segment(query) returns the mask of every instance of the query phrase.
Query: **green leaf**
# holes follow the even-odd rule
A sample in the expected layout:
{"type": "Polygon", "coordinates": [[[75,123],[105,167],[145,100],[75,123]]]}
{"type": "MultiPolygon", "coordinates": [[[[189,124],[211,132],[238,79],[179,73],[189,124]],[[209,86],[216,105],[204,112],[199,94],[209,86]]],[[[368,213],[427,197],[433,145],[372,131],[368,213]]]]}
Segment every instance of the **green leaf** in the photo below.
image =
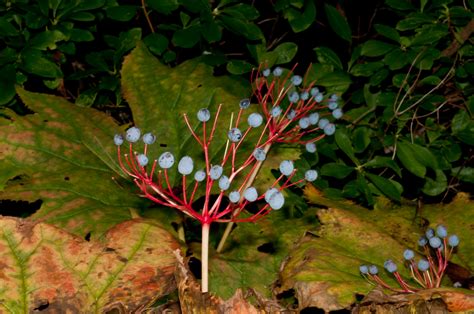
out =
{"type": "Polygon", "coordinates": [[[350,43],[351,43],[352,39],[352,35],[350,27],[345,17],[341,15],[341,13],[333,6],[325,4],[325,10],[327,18],[328,18],[329,24],[333,31],[340,37],[350,43]]]}
{"type": "Polygon", "coordinates": [[[5,17],[0,17],[0,38],[2,38],[8,36],[16,36],[20,33],[19,32],[5,17]]]}
{"type": "Polygon", "coordinates": [[[96,17],[95,16],[94,14],[87,12],[74,12],[68,16],[70,19],[83,22],[87,22],[94,21],[96,17]]]}
{"type": "Polygon", "coordinates": [[[290,42],[286,42],[277,46],[273,51],[277,56],[277,58],[275,62],[277,64],[282,64],[286,63],[291,62],[291,61],[297,53],[298,47],[295,43],[290,42]]]}
{"type": "Polygon", "coordinates": [[[339,129],[335,134],[335,140],[340,149],[353,161],[355,165],[359,165],[359,161],[358,160],[355,156],[353,147],[351,141],[347,132],[345,129],[339,129]]]}
{"type": "Polygon", "coordinates": [[[85,308],[90,313],[104,313],[120,304],[131,311],[136,312],[175,289],[174,274],[176,258],[172,251],[179,249],[179,245],[168,233],[158,226],[137,220],[124,222],[107,231],[101,242],[94,241],[89,242],[67,232],[45,223],[39,223],[3,216],[0,220],[1,231],[2,261],[5,268],[10,269],[2,276],[2,288],[0,295],[2,300],[1,309],[13,313],[31,313],[37,311],[39,306],[49,305],[48,310],[56,307],[61,313],[66,309],[72,313],[84,313],[85,308]]]}
{"type": "Polygon", "coordinates": [[[7,65],[0,68],[0,106],[8,103],[14,97],[16,93],[15,88],[15,84],[16,68],[12,65],[7,65]]]}
{"type": "MultiPolygon", "coordinates": [[[[425,24],[430,24],[434,22],[433,18],[429,15],[422,13],[411,13],[413,14],[409,14],[406,18],[402,20],[397,23],[396,29],[400,31],[405,31],[414,29],[425,24]]],[[[398,0],[393,0],[396,1],[398,0]]]]}
{"type": "Polygon", "coordinates": [[[329,48],[325,47],[317,47],[313,49],[316,53],[318,61],[319,62],[323,64],[327,64],[332,65],[341,70],[343,69],[342,63],[340,60],[338,56],[334,51],[329,48]]]}
{"type": "Polygon", "coordinates": [[[284,16],[288,21],[292,29],[295,33],[301,32],[307,29],[314,23],[316,16],[316,9],[314,1],[304,1],[305,3],[301,13],[301,8],[293,7],[294,6],[289,7],[284,10],[284,16]]]}
{"type": "Polygon", "coordinates": [[[226,7],[222,10],[222,12],[239,19],[242,20],[249,20],[249,21],[257,19],[260,15],[259,12],[254,6],[242,3],[238,3],[238,4],[232,6],[226,7]]]}
{"type": "Polygon", "coordinates": [[[147,35],[143,40],[143,41],[147,46],[149,50],[155,54],[160,55],[167,49],[169,43],[168,39],[164,36],[160,34],[154,33],[147,35]]]}
{"type": "Polygon", "coordinates": [[[107,17],[111,19],[124,22],[129,21],[135,16],[137,11],[139,8],[138,6],[130,5],[121,5],[119,6],[107,7],[106,10],[107,17]]]}
{"type": "Polygon", "coordinates": [[[366,63],[362,63],[354,65],[350,71],[351,74],[355,76],[363,76],[367,77],[372,75],[377,71],[385,65],[381,62],[370,62],[366,63]]]}
{"type": "Polygon", "coordinates": [[[415,10],[415,8],[409,1],[405,0],[386,0],[385,3],[387,5],[392,8],[399,10],[405,11],[409,10],[411,11],[415,10]]]}
{"type": "Polygon", "coordinates": [[[172,11],[176,10],[179,6],[179,5],[177,0],[147,0],[146,3],[149,7],[155,10],[160,13],[162,13],[166,15],[170,14],[172,11]]]}
{"type": "Polygon", "coordinates": [[[352,136],[353,140],[353,144],[355,152],[360,153],[364,151],[368,146],[370,143],[370,138],[371,132],[369,128],[365,127],[357,127],[353,132],[352,136]]]}
{"type": "Polygon", "coordinates": [[[440,194],[446,190],[447,186],[447,179],[443,171],[438,169],[435,169],[435,175],[436,175],[435,179],[428,177],[425,178],[426,182],[422,189],[423,193],[424,193],[431,196],[435,196],[440,194]]]}
{"type": "Polygon", "coordinates": [[[411,62],[407,54],[401,49],[398,48],[390,52],[384,57],[383,62],[388,66],[390,70],[398,70],[402,68],[411,62]]]}
{"type": "Polygon", "coordinates": [[[27,72],[44,77],[53,78],[62,77],[62,72],[58,65],[42,56],[41,50],[33,49],[26,49],[21,54],[21,58],[22,62],[20,67],[27,72]]]}
{"type": "Polygon", "coordinates": [[[202,23],[201,32],[203,37],[205,38],[207,42],[211,43],[216,42],[221,40],[222,36],[222,30],[220,26],[213,20],[212,21],[204,23],[202,23]]]}
{"type": "Polygon", "coordinates": [[[386,196],[395,201],[400,202],[401,200],[401,193],[397,188],[390,180],[380,176],[369,173],[366,172],[365,175],[376,187],[378,189],[386,196]]]}
{"type": "Polygon", "coordinates": [[[462,181],[473,184],[474,182],[474,168],[472,167],[456,167],[451,169],[451,174],[452,176],[457,178],[462,181]]]}
{"type": "Polygon", "coordinates": [[[55,30],[53,31],[45,31],[40,33],[32,38],[31,39],[28,43],[29,47],[41,50],[51,49],[52,50],[56,49],[56,43],[67,39],[67,38],[62,32],[55,30]]]}
{"type": "Polygon", "coordinates": [[[448,25],[444,24],[436,24],[432,25],[423,25],[422,29],[417,29],[417,33],[411,42],[411,46],[424,45],[436,45],[439,40],[448,36],[449,32],[448,25]]]}
{"type": "Polygon", "coordinates": [[[377,32],[378,33],[383,36],[392,40],[398,43],[400,42],[400,36],[396,29],[393,28],[386,25],[380,24],[375,24],[374,27],[377,32]]]}
{"type": "Polygon", "coordinates": [[[247,39],[252,40],[260,40],[264,38],[263,34],[259,27],[255,24],[251,23],[232,17],[224,15],[220,15],[220,20],[224,23],[225,27],[235,34],[243,36],[247,39]]]}
{"type": "Polygon", "coordinates": [[[201,34],[199,26],[191,26],[191,27],[176,31],[173,35],[172,40],[173,44],[179,47],[188,48],[190,48],[194,46],[199,42],[200,38],[200,34],[201,34]]]}
{"type": "Polygon", "coordinates": [[[361,54],[365,56],[374,57],[385,55],[389,52],[396,48],[397,46],[380,41],[376,40],[367,40],[362,46],[361,54]]]}
{"type": "Polygon", "coordinates": [[[356,169],[353,167],[348,166],[342,163],[326,163],[321,167],[320,172],[321,175],[334,177],[338,179],[342,179],[346,177],[352,172],[356,169]]]}
{"type": "Polygon", "coordinates": [[[406,169],[407,169],[414,174],[419,177],[424,178],[426,171],[426,166],[436,170],[438,166],[436,159],[429,149],[416,144],[411,143],[406,141],[399,141],[397,144],[397,156],[400,160],[406,169]]]}
{"type": "Polygon", "coordinates": [[[474,139],[472,135],[474,134],[474,120],[470,118],[468,113],[464,110],[460,110],[454,117],[451,126],[452,130],[452,134],[457,137],[462,141],[470,145],[474,145],[474,139]]]}
{"type": "Polygon", "coordinates": [[[92,41],[94,40],[94,36],[91,31],[75,28],[71,30],[71,40],[77,42],[85,42],[92,41]]]}
{"type": "Polygon", "coordinates": [[[226,67],[228,71],[232,74],[239,75],[250,72],[254,66],[251,64],[247,62],[239,60],[232,60],[228,62],[226,67]]]}
{"type": "Polygon", "coordinates": [[[401,172],[400,168],[396,162],[390,158],[389,157],[375,156],[375,157],[366,163],[365,162],[364,167],[371,168],[384,168],[386,167],[391,169],[399,176],[401,176],[401,172]]]}

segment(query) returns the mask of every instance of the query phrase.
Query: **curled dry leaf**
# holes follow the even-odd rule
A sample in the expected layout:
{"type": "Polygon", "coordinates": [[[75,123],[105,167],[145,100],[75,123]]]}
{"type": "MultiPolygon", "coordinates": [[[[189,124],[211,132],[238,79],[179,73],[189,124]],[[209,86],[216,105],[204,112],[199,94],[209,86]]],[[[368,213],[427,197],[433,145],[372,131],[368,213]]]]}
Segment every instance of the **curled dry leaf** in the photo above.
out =
{"type": "Polygon", "coordinates": [[[98,313],[115,308],[121,308],[129,312],[148,306],[157,299],[172,292],[176,287],[173,275],[176,261],[173,252],[179,245],[170,234],[159,227],[139,220],[127,221],[117,225],[106,233],[102,242],[88,242],[48,224],[31,222],[26,220],[5,217],[0,219],[0,300],[0,313],[25,313],[40,309],[46,309],[54,313],[98,313]]]}
{"type": "Polygon", "coordinates": [[[474,292],[464,291],[460,292],[459,289],[445,288],[439,288],[437,289],[423,290],[415,294],[402,294],[388,295],[379,289],[375,289],[368,294],[354,310],[357,313],[384,313],[393,313],[395,309],[405,313],[441,313],[452,312],[463,313],[461,312],[470,313],[474,308],[474,292]]]}

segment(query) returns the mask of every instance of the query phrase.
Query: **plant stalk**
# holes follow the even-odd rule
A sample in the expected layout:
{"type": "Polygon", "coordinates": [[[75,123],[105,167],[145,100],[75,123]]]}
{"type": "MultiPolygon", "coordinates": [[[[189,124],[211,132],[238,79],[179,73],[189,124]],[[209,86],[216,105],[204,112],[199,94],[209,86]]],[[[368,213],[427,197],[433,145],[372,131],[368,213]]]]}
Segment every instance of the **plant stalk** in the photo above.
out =
{"type": "MultiPolygon", "coordinates": [[[[232,230],[234,224],[235,223],[231,221],[227,223],[226,228],[222,237],[217,247],[216,252],[219,253],[221,252],[229,235],[232,230]]],[[[251,173],[248,181],[244,188],[242,190],[240,202],[243,198],[243,193],[246,189],[252,185],[263,163],[263,161],[259,161],[257,167],[255,167],[254,171],[251,173]]],[[[267,143],[264,147],[265,154],[267,154],[271,147],[272,143],[267,143]]],[[[234,212],[232,215],[234,216],[234,212]]]]}
{"type": "Polygon", "coordinates": [[[209,241],[210,223],[203,223],[202,226],[202,230],[201,253],[201,292],[203,293],[207,293],[208,291],[208,269],[209,247],[209,241]]]}

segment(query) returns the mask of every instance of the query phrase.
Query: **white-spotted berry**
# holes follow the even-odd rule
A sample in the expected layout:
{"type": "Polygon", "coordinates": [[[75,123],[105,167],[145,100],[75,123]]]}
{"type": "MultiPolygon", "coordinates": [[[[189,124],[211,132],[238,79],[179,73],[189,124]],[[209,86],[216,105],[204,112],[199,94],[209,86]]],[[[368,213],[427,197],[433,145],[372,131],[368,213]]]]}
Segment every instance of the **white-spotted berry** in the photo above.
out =
{"type": "Polygon", "coordinates": [[[263,122],[263,116],[258,113],[253,113],[248,116],[248,123],[250,127],[256,128],[260,126],[263,122]]]}
{"type": "Polygon", "coordinates": [[[161,154],[158,160],[159,166],[164,169],[168,169],[172,167],[174,163],[174,157],[170,152],[166,152],[162,154],[161,154]]]}
{"type": "Polygon", "coordinates": [[[114,141],[115,145],[120,146],[123,144],[124,140],[123,136],[120,134],[115,134],[114,139],[114,141]]]}
{"type": "Polygon", "coordinates": [[[205,108],[203,108],[198,111],[197,116],[198,120],[202,122],[206,122],[209,121],[211,115],[209,110],[205,108]]]}
{"type": "Polygon", "coordinates": [[[126,140],[130,142],[130,143],[134,143],[138,141],[140,138],[141,132],[139,128],[135,127],[130,127],[126,132],[126,140]]]}

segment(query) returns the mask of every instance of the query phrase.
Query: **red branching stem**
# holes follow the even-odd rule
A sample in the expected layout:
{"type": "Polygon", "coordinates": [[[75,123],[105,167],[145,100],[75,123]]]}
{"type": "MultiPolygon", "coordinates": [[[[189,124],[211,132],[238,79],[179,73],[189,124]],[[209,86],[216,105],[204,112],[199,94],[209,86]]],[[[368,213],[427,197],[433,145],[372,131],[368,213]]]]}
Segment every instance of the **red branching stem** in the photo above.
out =
{"type": "Polygon", "coordinates": [[[390,286],[381,279],[378,275],[374,275],[368,274],[369,278],[376,282],[377,283],[381,286],[392,291],[402,293],[407,291],[403,290],[402,290],[394,288],[390,286]]]}

